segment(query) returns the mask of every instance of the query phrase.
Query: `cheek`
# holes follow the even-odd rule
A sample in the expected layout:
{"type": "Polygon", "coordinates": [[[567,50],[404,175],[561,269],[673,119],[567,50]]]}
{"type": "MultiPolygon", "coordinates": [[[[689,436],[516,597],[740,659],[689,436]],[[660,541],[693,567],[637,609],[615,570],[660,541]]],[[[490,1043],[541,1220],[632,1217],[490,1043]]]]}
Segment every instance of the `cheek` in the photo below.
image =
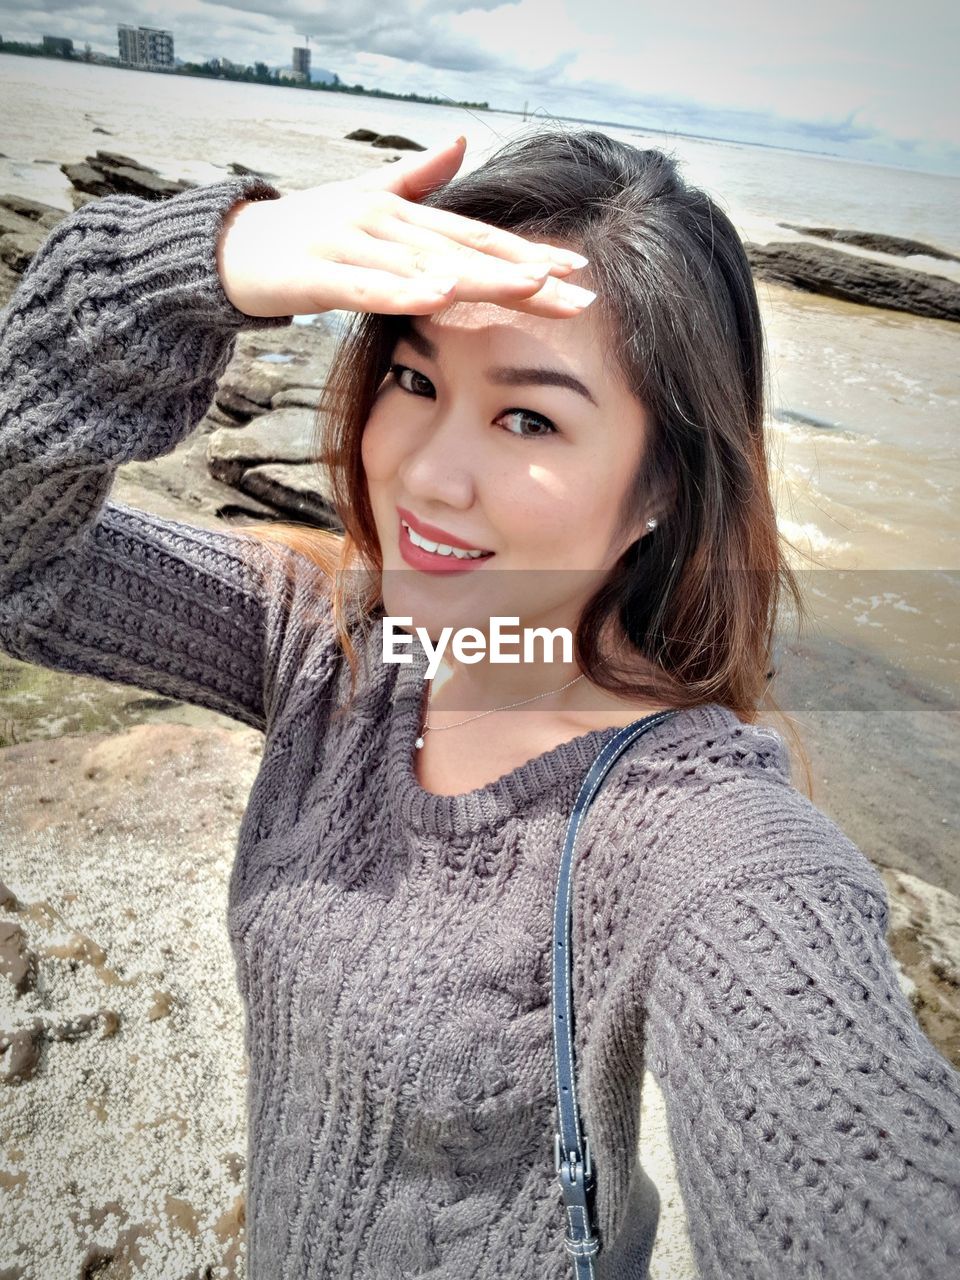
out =
{"type": "Polygon", "coordinates": [[[607,460],[581,454],[560,472],[556,471],[539,487],[538,501],[528,503],[528,518],[536,529],[537,545],[551,546],[564,558],[572,557],[589,563],[598,562],[604,556],[610,541],[618,536],[616,516],[624,474],[611,471],[607,460]]]}
{"type": "Polygon", "coordinates": [[[495,487],[496,501],[508,512],[511,523],[522,528],[530,545],[558,550],[592,537],[594,529],[610,516],[606,502],[595,498],[589,460],[572,453],[567,456],[534,461],[528,466],[518,466],[513,474],[504,475],[495,487]]]}
{"type": "Polygon", "coordinates": [[[374,407],[367,421],[361,439],[361,458],[365,475],[368,481],[388,480],[396,472],[399,432],[390,430],[391,425],[386,414],[374,407]]]}

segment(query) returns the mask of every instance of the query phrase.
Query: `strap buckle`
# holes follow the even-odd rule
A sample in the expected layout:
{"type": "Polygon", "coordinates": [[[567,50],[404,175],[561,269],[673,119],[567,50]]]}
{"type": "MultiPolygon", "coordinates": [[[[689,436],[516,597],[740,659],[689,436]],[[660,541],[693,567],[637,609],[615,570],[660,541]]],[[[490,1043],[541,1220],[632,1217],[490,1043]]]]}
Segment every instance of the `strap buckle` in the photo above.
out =
{"type": "Polygon", "coordinates": [[[591,1231],[590,1210],[587,1197],[592,1185],[593,1173],[588,1139],[584,1137],[583,1154],[575,1150],[561,1156],[561,1136],[555,1133],[554,1144],[554,1160],[557,1177],[567,1211],[568,1228],[565,1241],[566,1251],[574,1256],[587,1257],[595,1255],[599,1249],[599,1238],[591,1231]]]}
{"type": "Polygon", "coordinates": [[[561,1138],[559,1133],[555,1133],[554,1142],[554,1163],[556,1172],[561,1174],[561,1164],[566,1167],[567,1175],[572,1183],[577,1182],[577,1174],[582,1166],[583,1177],[588,1184],[592,1179],[592,1169],[589,1139],[585,1135],[583,1146],[583,1157],[575,1150],[569,1153],[564,1160],[561,1160],[561,1138]]]}

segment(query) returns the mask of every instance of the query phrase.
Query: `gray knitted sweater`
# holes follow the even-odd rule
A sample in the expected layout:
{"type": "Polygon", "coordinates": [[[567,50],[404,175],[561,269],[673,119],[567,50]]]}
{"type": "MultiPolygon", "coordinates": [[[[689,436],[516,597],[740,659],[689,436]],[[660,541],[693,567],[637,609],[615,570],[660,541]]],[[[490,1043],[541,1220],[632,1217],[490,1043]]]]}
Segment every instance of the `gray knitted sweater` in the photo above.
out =
{"type": "MultiPolygon", "coordinates": [[[[125,195],[98,200],[63,220],[38,252],[0,321],[0,647],[26,661],[131,684],[214,709],[265,731],[264,755],[242,823],[226,908],[250,1054],[246,1253],[251,1280],[559,1280],[570,1273],[551,1152],[555,1124],[549,995],[552,894],[565,825],[582,777],[613,728],[577,736],[474,792],[436,796],[419,785],[411,763],[425,686],[422,648],[411,666],[381,664],[377,627],[362,652],[361,691],[349,717],[330,721],[347,690],[347,663],[335,643],[319,572],[291,552],[295,589],[285,600],[273,571],[238,554],[239,531],[210,532],[108,500],[117,465],[167,454],[192,431],[209,405],[239,330],[290,322],[250,319],[228,303],[216,273],[214,247],[222,216],[238,197],[278,194],[249,178],[205,186],[156,205],[125,195]]],[[[596,1165],[600,1280],[644,1280],[657,1222],[658,1194],[636,1163],[642,1078],[648,1066],[662,1087],[696,1261],[705,1280],[941,1280],[960,1275],[960,1077],[923,1035],[898,984],[884,937],[888,906],[882,881],[858,848],[792,784],[783,739],[712,703],[672,715],[638,740],[614,766],[581,831],[574,881],[575,1048],[584,1124],[596,1165]]]]}

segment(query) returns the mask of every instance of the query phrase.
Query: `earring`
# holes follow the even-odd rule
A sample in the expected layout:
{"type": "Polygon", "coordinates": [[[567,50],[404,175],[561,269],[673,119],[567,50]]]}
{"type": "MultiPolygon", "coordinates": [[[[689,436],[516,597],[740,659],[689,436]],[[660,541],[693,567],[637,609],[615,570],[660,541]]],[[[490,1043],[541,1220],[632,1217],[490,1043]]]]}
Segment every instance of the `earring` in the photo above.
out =
{"type": "Polygon", "coordinates": [[[657,527],[657,522],[656,518],[649,518],[646,523],[646,527],[648,530],[652,530],[657,527]]]}

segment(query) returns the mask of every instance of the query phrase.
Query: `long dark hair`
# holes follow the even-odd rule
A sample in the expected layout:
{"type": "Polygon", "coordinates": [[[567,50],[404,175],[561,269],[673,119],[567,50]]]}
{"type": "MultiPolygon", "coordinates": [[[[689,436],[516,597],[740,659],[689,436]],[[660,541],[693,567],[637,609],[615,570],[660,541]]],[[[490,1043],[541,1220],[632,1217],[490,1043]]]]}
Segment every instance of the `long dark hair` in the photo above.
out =
{"type": "MultiPolygon", "coordinates": [[[[801,590],[785,556],[770,488],[764,427],[765,365],[762,325],[749,263],[731,220],[707,194],[683,181],[673,160],[659,150],[639,149],[594,130],[569,131],[552,127],[510,140],[478,168],[437,188],[422,203],[585,253],[591,264],[576,278],[595,291],[628,384],[650,415],[652,430],[643,461],[626,494],[621,517],[629,523],[648,507],[651,492],[669,495],[656,529],[628,548],[582,613],[575,638],[577,662],[592,683],[617,695],[681,708],[716,700],[747,722],[755,722],[768,707],[781,719],[799,750],[810,792],[810,764],[795,726],[771,694],[774,637],[782,595],[789,592],[799,620],[805,614],[801,590]]],[[[356,679],[351,626],[372,616],[380,598],[381,555],[361,462],[361,436],[389,364],[403,319],[379,314],[357,314],[339,344],[321,402],[316,453],[328,467],[332,494],[345,531],[342,535],[289,524],[256,524],[243,531],[268,542],[281,542],[321,565],[329,573],[336,625],[356,679]],[[346,584],[360,567],[367,573],[361,598],[346,584]]]]}

